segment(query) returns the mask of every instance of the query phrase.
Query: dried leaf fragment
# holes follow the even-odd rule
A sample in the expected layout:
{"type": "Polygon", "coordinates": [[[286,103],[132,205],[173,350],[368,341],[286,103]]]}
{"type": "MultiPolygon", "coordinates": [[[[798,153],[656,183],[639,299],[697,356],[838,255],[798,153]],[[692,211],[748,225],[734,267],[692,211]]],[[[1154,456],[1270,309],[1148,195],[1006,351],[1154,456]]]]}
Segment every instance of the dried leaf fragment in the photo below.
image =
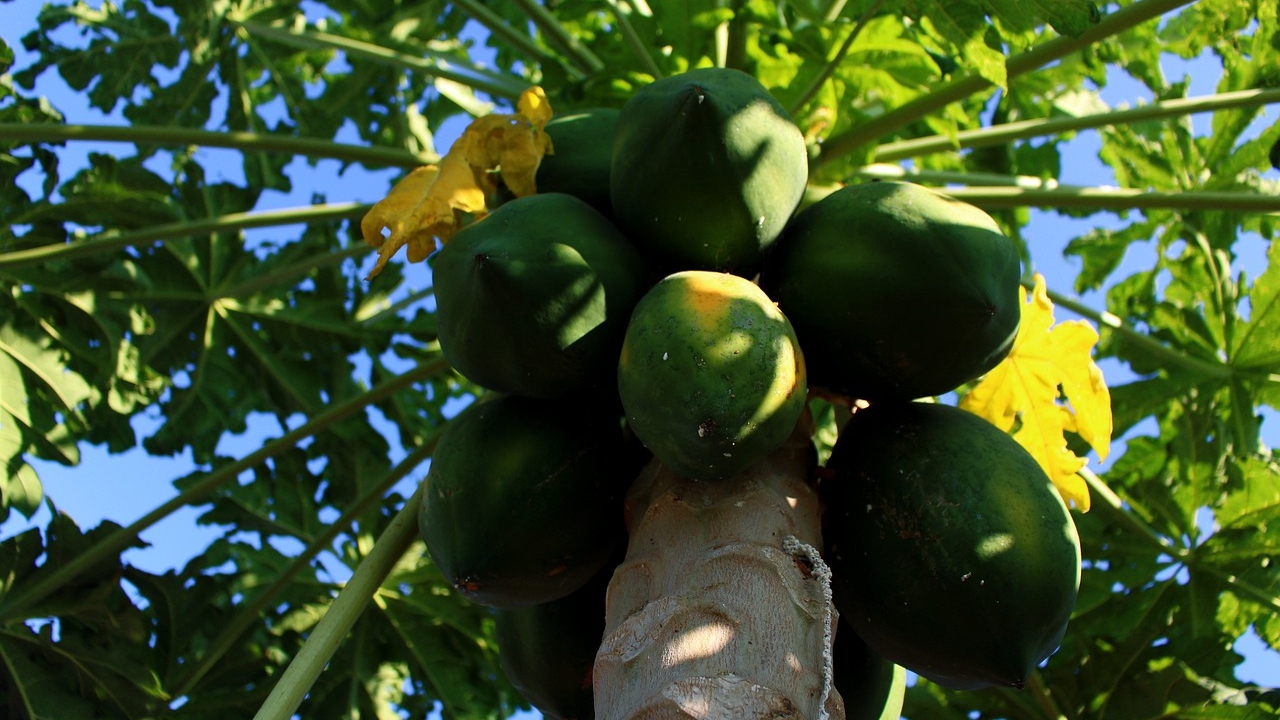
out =
{"type": "Polygon", "coordinates": [[[378,260],[366,279],[376,276],[389,259],[406,245],[409,262],[421,262],[435,250],[437,240],[443,244],[456,232],[467,214],[478,221],[488,213],[487,200],[499,189],[499,179],[517,197],[533,194],[536,190],[535,177],[543,155],[553,152],[551,142],[544,129],[553,114],[541,87],[533,87],[521,94],[515,114],[491,114],[476,119],[467,127],[438,166],[430,165],[417,168],[395,185],[386,197],[373,206],[361,221],[361,233],[367,243],[378,249],[378,260]]]}

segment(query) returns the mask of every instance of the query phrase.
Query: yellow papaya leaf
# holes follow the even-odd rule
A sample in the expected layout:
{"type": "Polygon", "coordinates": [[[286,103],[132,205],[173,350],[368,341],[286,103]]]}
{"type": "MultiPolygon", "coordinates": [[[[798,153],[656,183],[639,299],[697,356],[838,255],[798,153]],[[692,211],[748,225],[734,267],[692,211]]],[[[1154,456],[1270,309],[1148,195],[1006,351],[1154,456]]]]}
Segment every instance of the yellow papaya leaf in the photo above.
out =
{"type": "Polygon", "coordinates": [[[1020,419],[1014,438],[1036,458],[1066,502],[1086,512],[1091,504],[1086,485],[1077,473],[1087,463],[1068,449],[1064,432],[1077,432],[1103,460],[1109,452],[1112,423],[1109,393],[1099,368],[1092,360],[1091,353],[1099,334],[1085,321],[1065,321],[1055,325],[1052,302],[1048,296],[1043,277],[1037,273],[1030,303],[1023,288],[1020,330],[1009,356],[990,372],[963,398],[958,405],[1009,432],[1020,419]]]}
{"type": "Polygon", "coordinates": [[[498,189],[498,177],[517,198],[536,192],[535,176],[543,156],[554,151],[544,128],[553,113],[541,87],[533,87],[521,94],[515,114],[492,114],[476,119],[465,129],[438,166],[427,166],[416,169],[394,186],[386,197],[373,206],[362,220],[361,229],[365,241],[379,250],[378,261],[366,279],[376,276],[389,259],[407,245],[409,262],[421,262],[436,249],[436,240],[444,244],[458,230],[463,212],[478,220],[488,213],[487,198],[498,189]]]}

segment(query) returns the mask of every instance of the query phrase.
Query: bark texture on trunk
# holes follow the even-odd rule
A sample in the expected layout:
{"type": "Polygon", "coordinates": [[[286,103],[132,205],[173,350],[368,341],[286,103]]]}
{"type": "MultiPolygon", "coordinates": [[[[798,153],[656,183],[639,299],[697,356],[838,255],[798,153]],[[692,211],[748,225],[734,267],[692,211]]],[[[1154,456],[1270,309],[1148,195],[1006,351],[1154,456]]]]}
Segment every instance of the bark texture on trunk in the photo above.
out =
{"type": "Polygon", "coordinates": [[[814,453],[807,439],[800,436],[740,476],[719,482],[696,482],[675,475],[655,460],[640,474],[628,497],[629,546],[626,560],[618,567],[609,586],[605,635],[594,665],[596,720],[785,720],[819,720],[825,709],[831,720],[844,720],[843,702],[830,683],[829,642],[836,620],[820,560],[816,569],[794,541],[820,550],[820,506],[810,479],[814,453]]]}

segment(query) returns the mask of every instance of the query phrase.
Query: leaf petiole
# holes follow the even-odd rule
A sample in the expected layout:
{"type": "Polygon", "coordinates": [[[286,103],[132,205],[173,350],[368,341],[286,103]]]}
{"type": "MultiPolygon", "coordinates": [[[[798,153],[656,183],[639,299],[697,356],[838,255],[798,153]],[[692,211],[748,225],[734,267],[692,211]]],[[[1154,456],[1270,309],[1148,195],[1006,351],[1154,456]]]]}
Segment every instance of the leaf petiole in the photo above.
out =
{"type": "MultiPolygon", "coordinates": [[[[853,152],[860,148],[990,86],[990,81],[976,74],[966,74],[942,84],[932,91],[826,141],[818,158],[810,167],[813,171],[853,152]]],[[[1008,79],[1029,72],[1177,8],[1189,4],[1195,0],[1140,0],[1109,15],[1077,37],[1059,37],[1008,59],[1006,64],[1008,79]]]]}
{"type": "Polygon", "coordinates": [[[123,232],[104,232],[76,242],[52,244],[0,254],[0,269],[32,264],[74,259],[175,238],[235,231],[246,229],[300,223],[322,222],[362,216],[372,205],[363,203],[345,202],[263,211],[232,213],[211,217],[153,226],[145,229],[123,232]]]}
{"type": "Polygon", "coordinates": [[[411,168],[440,161],[438,157],[414,153],[404,149],[350,144],[319,139],[238,131],[211,131],[173,126],[149,125],[69,125],[57,123],[0,123],[0,140],[31,143],[42,142],[87,141],[163,145],[192,145],[227,148],[249,152],[265,152],[357,162],[371,166],[411,168]]]}
{"type": "Polygon", "coordinates": [[[290,664],[255,716],[253,720],[288,720],[294,713],[383,582],[417,537],[417,512],[423,490],[420,485],[377,540],[372,550],[361,560],[349,582],[345,585],[310,635],[298,654],[290,664]]]}
{"type": "Polygon", "coordinates": [[[123,551],[144,531],[177,510],[198,500],[224,483],[233,480],[243,472],[288,449],[305,439],[357,413],[363,412],[366,407],[393,396],[418,382],[447,371],[451,367],[445,359],[423,364],[372,389],[362,395],[330,408],[295,429],[264,445],[258,450],[203,477],[178,495],[170,499],[128,526],[116,530],[92,548],[25,587],[0,599],[0,619],[26,618],[23,614],[50,594],[96,564],[123,551]]]}
{"type": "Polygon", "coordinates": [[[428,459],[434,451],[437,440],[434,436],[403,459],[361,497],[353,503],[299,554],[285,570],[263,591],[250,602],[240,607],[235,618],[220,633],[216,644],[203,654],[199,662],[176,680],[172,694],[176,697],[187,695],[195,686],[238,641],[241,635],[260,621],[262,613],[285,591],[296,576],[310,564],[311,560],[331,544],[337,536],[351,526],[358,517],[373,507],[391,487],[428,459]]]}

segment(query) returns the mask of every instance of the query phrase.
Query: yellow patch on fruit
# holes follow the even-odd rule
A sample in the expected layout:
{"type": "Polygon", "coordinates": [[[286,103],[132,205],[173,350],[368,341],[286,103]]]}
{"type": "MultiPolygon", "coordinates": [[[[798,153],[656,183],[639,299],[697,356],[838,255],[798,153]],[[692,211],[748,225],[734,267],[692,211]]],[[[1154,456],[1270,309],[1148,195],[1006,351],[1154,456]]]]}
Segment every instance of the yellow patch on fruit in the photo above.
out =
{"type": "Polygon", "coordinates": [[[983,378],[959,403],[959,407],[980,416],[1008,432],[1020,418],[1022,424],[1013,436],[1043,467],[1066,502],[1086,512],[1091,505],[1087,486],[1077,472],[1088,462],[1068,449],[1064,432],[1076,432],[1104,461],[1109,451],[1112,428],[1110,396],[1099,367],[1092,361],[1091,352],[1099,334],[1085,321],[1066,321],[1054,325],[1053,303],[1048,297],[1043,277],[1037,273],[1030,303],[1025,288],[1021,290],[1022,306],[1020,330],[1009,356],[983,378]]]}
{"type": "MultiPolygon", "coordinates": [[[[680,286],[687,311],[684,315],[702,333],[708,356],[726,358],[751,352],[756,341],[753,333],[744,328],[726,331],[732,326],[734,304],[742,303],[768,320],[780,323],[786,322],[782,313],[757,285],[733,274],[709,272],[688,272],[678,274],[680,286]]],[[[791,397],[800,381],[796,371],[801,365],[797,361],[793,346],[783,338],[777,338],[775,343],[776,361],[770,385],[761,397],[759,407],[748,426],[758,425],[774,415],[791,397]]]]}
{"type": "Polygon", "coordinates": [[[498,190],[498,177],[517,198],[536,193],[535,177],[543,155],[553,153],[551,141],[544,130],[553,113],[541,87],[532,87],[520,94],[516,114],[492,114],[473,120],[439,164],[417,168],[395,185],[387,196],[372,207],[362,220],[361,229],[365,242],[378,249],[378,260],[366,279],[376,276],[391,257],[406,245],[409,262],[421,262],[436,249],[436,241],[445,242],[458,230],[464,214],[469,214],[478,220],[488,213],[487,198],[498,190]]]}
{"type": "MultiPolygon", "coordinates": [[[[709,334],[721,332],[734,301],[744,301],[759,305],[761,292],[757,286],[735,275],[708,272],[681,273],[680,282],[689,319],[697,321],[700,330],[709,334]]],[[[773,308],[771,300],[760,308],[773,308]]]]}

